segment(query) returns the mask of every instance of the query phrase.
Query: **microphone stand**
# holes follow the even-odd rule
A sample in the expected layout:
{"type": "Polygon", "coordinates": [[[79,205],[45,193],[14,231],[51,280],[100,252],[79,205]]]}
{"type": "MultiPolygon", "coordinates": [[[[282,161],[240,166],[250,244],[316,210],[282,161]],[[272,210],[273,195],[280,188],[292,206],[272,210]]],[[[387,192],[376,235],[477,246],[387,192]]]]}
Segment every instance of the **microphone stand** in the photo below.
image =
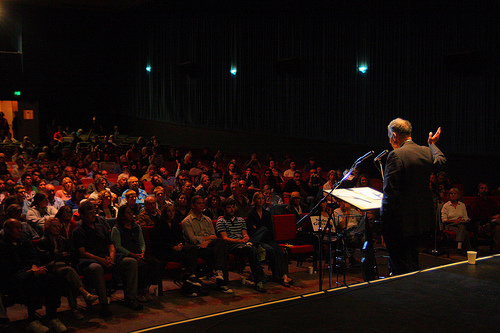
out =
{"type": "MultiPolygon", "coordinates": [[[[329,196],[333,197],[332,192],[338,188],[344,181],[348,179],[356,167],[375,152],[371,151],[356,160],[349,170],[344,176],[341,180],[334,184],[331,190],[324,196],[309,212],[298,221],[296,223],[296,227],[301,227],[304,223],[311,215],[317,211],[323,201],[324,202],[329,196]]],[[[319,250],[318,259],[318,264],[319,286],[319,291],[322,291],[323,277],[322,252],[323,239],[327,230],[331,230],[333,217],[329,216],[327,223],[321,233],[320,233],[318,241],[319,243],[318,252],[319,250]]],[[[332,264],[329,268],[330,276],[332,276],[332,264]]],[[[330,279],[330,288],[332,283],[330,279]]],[[[330,259],[331,257],[331,250],[330,252],[330,259]]]]}

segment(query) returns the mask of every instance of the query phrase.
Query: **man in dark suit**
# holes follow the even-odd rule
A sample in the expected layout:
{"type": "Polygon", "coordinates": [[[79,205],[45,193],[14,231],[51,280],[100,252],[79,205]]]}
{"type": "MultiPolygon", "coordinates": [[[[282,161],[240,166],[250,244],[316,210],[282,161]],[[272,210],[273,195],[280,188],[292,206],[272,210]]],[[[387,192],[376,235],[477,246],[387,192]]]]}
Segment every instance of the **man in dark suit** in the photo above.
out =
{"type": "Polygon", "coordinates": [[[392,263],[393,274],[402,274],[418,270],[419,264],[418,240],[419,236],[420,224],[433,219],[433,204],[429,184],[431,172],[445,164],[446,159],[443,154],[435,145],[441,135],[441,127],[437,130],[435,134],[429,133],[428,143],[429,147],[420,146],[413,142],[411,138],[412,127],[409,121],[399,118],[390,122],[388,129],[388,134],[393,150],[388,156],[384,175],[383,198],[381,212],[383,237],[392,263]]]}

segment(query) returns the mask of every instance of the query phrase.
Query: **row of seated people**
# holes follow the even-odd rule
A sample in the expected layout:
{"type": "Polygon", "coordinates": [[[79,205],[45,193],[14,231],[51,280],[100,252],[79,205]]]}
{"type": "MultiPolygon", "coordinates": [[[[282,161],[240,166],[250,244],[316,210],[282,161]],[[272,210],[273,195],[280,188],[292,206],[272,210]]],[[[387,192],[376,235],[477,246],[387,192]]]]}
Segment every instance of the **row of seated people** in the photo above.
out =
{"type": "MultiPolygon", "coordinates": [[[[461,194],[458,188],[452,188],[447,191],[448,201],[442,204],[440,213],[441,221],[440,228],[449,236],[455,239],[459,253],[463,254],[471,248],[470,235],[473,235],[475,242],[480,237],[487,238],[494,253],[500,251],[500,205],[492,197],[488,196],[489,191],[488,185],[481,182],[478,186],[478,195],[475,197],[470,197],[462,199],[461,194]]],[[[477,250],[477,244],[475,246],[477,250]]]]}
{"type": "MultiPolygon", "coordinates": [[[[158,282],[159,261],[180,261],[186,268],[186,283],[193,286],[203,284],[195,275],[197,257],[201,257],[214,268],[218,289],[225,293],[233,293],[228,287],[227,255],[228,251],[248,258],[255,281],[255,290],[266,293],[263,283],[263,272],[257,249],[258,244],[266,250],[274,278],[285,286],[289,286],[288,267],[280,248],[273,240],[270,224],[270,214],[263,208],[264,196],[258,193],[253,218],[249,218],[247,223],[241,218],[234,215],[235,202],[230,198],[224,202],[224,215],[218,219],[215,229],[211,219],[204,215],[204,199],[198,196],[193,197],[191,213],[180,224],[175,221],[175,207],[168,203],[162,211],[161,218],[155,223],[151,232],[151,250],[147,252],[142,229],[136,222],[131,209],[127,205],[121,206],[118,212],[116,224],[111,231],[105,220],[97,218],[95,206],[90,200],[84,201],[77,210],[81,220],[77,225],[72,218],[73,214],[68,206],[61,207],[57,217],[46,219],[43,224],[44,236],[37,242],[38,256],[18,219],[10,218],[5,222],[3,238],[0,242],[0,249],[3,292],[15,296],[28,306],[30,322],[28,328],[35,332],[43,331],[45,326],[36,319],[35,311],[43,302],[46,307],[50,326],[61,332],[65,327],[55,316],[60,303],[62,280],[71,288],[69,304],[75,317],[82,317],[76,308],[76,296],[79,291],[89,305],[98,299],[101,307],[101,315],[110,316],[104,276],[106,272],[114,272],[120,275],[124,283],[126,305],[135,310],[143,309],[137,300],[144,301],[150,298],[147,287],[158,282]],[[80,272],[96,291],[96,296],[89,293],[83,286],[76,271],[80,272]],[[56,282],[59,289],[39,288],[49,278],[56,282]],[[78,256],[77,262],[72,262],[72,247],[78,256]]],[[[152,209],[156,209],[156,199],[151,196],[145,206],[150,202],[152,209]]],[[[191,296],[196,296],[192,289],[182,288],[191,296]]]]}

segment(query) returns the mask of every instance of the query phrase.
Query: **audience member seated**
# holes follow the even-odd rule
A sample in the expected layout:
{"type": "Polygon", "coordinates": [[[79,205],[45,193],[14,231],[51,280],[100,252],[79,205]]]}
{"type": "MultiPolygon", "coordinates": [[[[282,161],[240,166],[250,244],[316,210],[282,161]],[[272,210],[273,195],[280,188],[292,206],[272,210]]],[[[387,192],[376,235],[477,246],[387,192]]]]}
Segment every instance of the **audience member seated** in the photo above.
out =
{"type": "Polygon", "coordinates": [[[33,200],[33,198],[37,192],[37,187],[32,185],[33,181],[33,179],[31,175],[27,172],[21,176],[21,182],[25,189],[25,200],[29,202],[30,204],[33,200]]]}
{"type": "Polygon", "coordinates": [[[81,294],[86,302],[86,303],[91,304],[97,301],[98,297],[90,293],[85,289],[79,276],[75,270],[71,267],[71,245],[69,240],[61,235],[62,225],[57,218],[53,217],[47,219],[44,225],[44,235],[37,244],[37,248],[41,262],[48,270],[57,275],[63,277],[67,284],[67,288],[66,294],[73,317],[78,320],[85,319],[79,311],[77,307],[77,293],[81,294]]]}
{"type": "Polygon", "coordinates": [[[469,235],[467,229],[467,225],[469,224],[470,220],[467,214],[467,210],[465,204],[460,201],[460,191],[456,188],[451,188],[448,192],[448,197],[449,201],[444,204],[441,210],[441,218],[444,226],[444,230],[452,231],[456,234],[455,239],[458,243],[457,248],[465,251],[470,249],[469,235]]]}
{"type": "Polygon", "coordinates": [[[163,187],[163,182],[161,177],[159,174],[155,174],[152,178],[151,183],[152,187],[151,185],[150,193],[148,194],[153,194],[153,192],[154,188],[159,187],[163,187]]]}
{"type": "Polygon", "coordinates": [[[59,210],[55,216],[55,218],[57,218],[61,224],[61,228],[60,235],[61,236],[65,238],[70,239],[71,235],[73,231],[77,226],[76,222],[73,218],[73,211],[70,206],[64,206],[59,209],[59,210]]]}
{"type": "Polygon", "coordinates": [[[22,156],[19,156],[14,160],[14,155],[13,157],[13,161],[15,161],[16,164],[13,167],[12,176],[15,178],[20,178],[25,172],[26,166],[26,162],[25,158],[21,155],[22,156]]]}
{"type": "MultiPolygon", "coordinates": [[[[141,302],[151,301],[152,297],[149,292],[149,286],[152,284],[157,284],[158,279],[159,263],[154,257],[146,254],[146,246],[143,235],[142,229],[135,221],[131,209],[126,206],[121,206],[118,211],[117,224],[112,228],[111,237],[117,252],[122,254],[125,257],[130,257],[136,260],[138,268],[138,279],[137,286],[138,290],[137,299],[141,302]]],[[[156,203],[153,204],[156,208],[156,203]]]]}
{"type": "Polygon", "coordinates": [[[44,229],[43,227],[46,220],[56,215],[57,209],[53,207],[48,205],[49,202],[46,193],[37,193],[34,198],[30,208],[26,216],[27,221],[30,226],[39,233],[42,234],[44,229]]]}
{"type": "Polygon", "coordinates": [[[47,268],[42,266],[38,259],[34,248],[31,241],[21,238],[21,223],[14,219],[10,219],[5,222],[4,226],[5,236],[0,242],[0,281],[2,281],[2,291],[7,293],[19,302],[26,305],[28,309],[28,322],[27,331],[36,333],[40,333],[49,331],[49,327],[53,329],[57,332],[63,332],[67,330],[66,326],[57,318],[57,310],[61,304],[62,286],[64,281],[52,271],[47,268]],[[46,315],[48,322],[48,327],[41,323],[38,319],[36,312],[43,304],[46,308],[46,315]]]}
{"type": "Polygon", "coordinates": [[[212,220],[216,220],[220,217],[223,216],[224,212],[222,208],[221,207],[221,199],[219,195],[215,195],[211,194],[207,197],[205,206],[206,208],[203,213],[205,215],[212,220]]]}
{"type": "Polygon", "coordinates": [[[296,168],[296,162],[293,160],[291,160],[289,164],[289,169],[288,169],[284,172],[283,176],[287,178],[293,178],[294,174],[294,173],[297,169],[296,168]]]}
{"type": "Polygon", "coordinates": [[[250,159],[246,162],[244,166],[247,168],[249,167],[253,170],[251,171],[254,172],[260,173],[261,169],[261,165],[257,158],[257,154],[256,153],[252,153],[250,159]]]}
{"type": "Polygon", "coordinates": [[[139,214],[143,207],[143,206],[137,203],[137,196],[136,192],[132,190],[128,190],[125,196],[125,199],[120,206],[128,206],[132,211],[135,219],[138,219],[139,214]]]}
{"type": "Polygon", "coordinates": [[[49,202],[49,206],[51,206],[58,210],[60,208],[64,205],[64,201],[59,197],[55,196],[56,190],[55,191],[55,186],[49,183],[45,186],[45,191],[47,194],[49,202]]]}
{"type": "Polygon", "coordinates": [[[201,162],[203,161],[198,160],[195,165],[194,167],[189,170],[189,176],[194,177],[199,177],[202,173],[206,173],[208,170],[208,168],[201,162]]]}
{"type": "Polygon", "coordinates": [[[252,197],[255,192],[260,191],[260,183],[258,177],[253,174],[253,170],[252,167],[247,167],[245,170],[245,174],[243,175],[241,179],[245,181],[247,185],[247,189],[252,197]]]}
{"type": "Polygon", "coordinates": [[[75,184],[73,181],[70,177],[64,177],[62,180],[62,189],[57,191],[56,191],[55,195],[60,198],[64,201],[70,200],[71,196],[75,189],[75,184]]]}
{"type": "Polygon", "coordinates": [[[500,218],[500,209],[494,200],[489,197],[489,189],[487,183],[479,183],[478,188],[478,195],[473,200],[468,207],[468,210],[474,230],[485,233],[485,234],[490,236],[493,242],[495,252],[500,251],[500,225],[498,222],[500,218]]]}
{"type": "Polygon", "coordinates": [[[110,188],[111,192],[115,194],[119,199],[128,188],[128,181],[129,175],[124,173],[120,173],[117,179],[117,183],[110,188]]]}
{"type": "MultiPolygon", "coordinates": [[[[22,208],[17,204],[10,204],[7,208],[5,212],[5,220],[11,219],[15,219],[21,222],[21,238],[28,240],[34,240],[39,239],[39,234],[26,222],[22,222],[22,208]]],[[[4,229],[0,230],[0,235],[4,235],[4,229]]],[[[5,221],[2,221],[2,226],[5,221]]]]}
{"type": "Polygon", "coordinates": [[[111,190],[107,188],[107,184],[108,182],[106,178],[100,175],[96,175],[93,182],[94,187],[94,191],[88,196],[88,199],[95,200],[98,198],[100,192],[103,191],[107,191],[113,197],[111,190]]]}
{"type": "Polygon", "coordinates": [[[216,285],[218,290],[224,293],[231,294],[234,292],[226,286],[229,282],[228,267],[228,255],[226,247],[223,240],[217,237],[215,231],[212,221],[207,216],[203,215],[204,208],[204,201],[202,197],[198,196],[194,196],[191,203],[192,208],[190,213],[182,222],[182,229],[185,237],[187,250],[191,250],[193,248],[197,249],[197,255],[205,260],[210,268],[215,269],[216,285]]]}
{"type": "Polygon", "coordinates": [[[262,191],[263,193],[266,198],[266,209],[270,209],[271,206],[280,205],[284,204],[283,203],[283,199],[279,193],[273,192],[273,189],[271,185],[272,184],[266,183],[263,186],[262,191]]]}
{"type": "Polygon", "coordinates": [[[293,179],[288,180],[285,184],[283,188],[283,195],[285,198],[291,196],[289,195],[293,192],[299,192],[300,196],[301,196],[305,198],[307,197],[309,192],[309,188],[306,182],[301,179],[301,177],[302,173],[298,170],[296,171],[295,171],[293,179]]]}
{"type": "Polygon", "coordinates": [[[253,197],[253,209],[248,213],[248,218],[246,223],[247,227],[247,232],[250,238],[250,242],[260,244],[266,251],[266,257],[269,261],[274,280],[280,283],[284,286],[289,287],[292,279],[288,277],[288,264],[281,248],[274,240],[273,224],[271,214],[265,208],[265,195],[261,192],[256,192],[253,197]]]}
{"type": "Polygon", "coordinates": [[[150,182],[152,181],[152,177],[156,174],[156,166],[151,164],[150,164],[147,169],[143,176],[142,176],[140,180],[141,182],[146,181],[150,182]]]}
{"type": "Polygon", "coordinates": [[[233,180],[233,176],[235,173],[240,174],[235,171],[236,167],[236,164],[234,163],[229,163],[227,166],[227,168],[223,176],[223,183],[229,186],[230,185],[232,180],[233,180]]]}
{"type": "Polygon", "coordinates": [[[346,201],[340,200],[340,207],[334,210],[334,216],[336,220],[333,224],[338,223],[336,229],[338,233],[343,233],[348,251],[345,256],[349,258],[349,263],[352,265],[358,264],[351,249],[352,248],[361,247],[363,243],[364,238],[365,224],[362,218],[362,214],[348,203],[346,201]]]}
{"type": "Polygon", "coordinates": [[[295,216],[296,221],[298,221],[302,218],[302,214],[306,214],[309,212],[309,208],[304,204],[302,202],[303,198],[299,192],[295,191],[290,194],[290,202],[285,208],[283,214],[294,214],[295,216]]]}
{"type": "Polygon", "coordinates": [[[165,195],[165,190],[162,186],[158,186],[153,188],[152,193],[156,199],[157,203],[157,208],[161,211],[162,211],[166,204],[170,203],[174,204],[171,202],[169,197],[165,195]]]}
{"type": "Polygon", "coordinates": [[[238,182],[232,182],[230,186],[232,195],[228,197],[236,202],[235,203],[235,215],[242,218],[247,217],[249,210],[250,212],[251,206],[249,200],[243,193],[241,184],[238,182]]]}
{"type": "Polygon", "coordinates": [[[321,178],[316,168],[311,168],[309,172],[310,174],[309,178],[308,179],[308,184],[307,184],[309,188],[308,196],[310,196],[314,198],[318,197],[320,194],[321,196],[320,191],[325,182],[325,180],[321,178]]]}
{"type": "Polygon", "coordinates": [[[174,203],[175,205],[176,210],[175,219],[177,223],[181,223],[188,215],[190,210],[190,207],[188,199],[186,195],[185,194],[181,194],[174,203]]]}
{"type": "MultiPolygon", "coordinates": [[[[30,207],[31,203],[25,200],[25,191],[26,193],[24,186],[20,185],[15,185],[14,188],[14,194],[17,200],[17,202],[22,208],[22,213],[24,217],[23,218],[25,219],[27,213],[30,207]]],[[[5,204],[5,201],[9,198],[7,198],[3,200],[5,204]]],[[[4,204],[4,206],[8,207],[8,206],[4,204]]]]}
{"type": "Polygon", "coordinates": [[[117,216],[118,209],[114,206],[111,194],[108,190],[103,190],[99,192],[96,202],[98,208],[97,211],[97,215],[98,215],[107,219],[112,218],[116,218],[117,216]]]}
{"type": "Polygon", "coordinates": [[[65,201],[65,205],[69,206],[72,210],[77,210],[82,202],[86,200],[85,198],[87,191],[84,185],[78,185],[74,190],[72,195],[69,200],[65,201]]]}
{"type": "Polygon", "coordinates": [[[187,296],[195,297],[199,295],[194,291],[193,286],[201,287],[201,284],[196,277],[197,263],[197,255],[195,247],[188,247],[184,246],[185,242],[180,224],[174,221],[175,213],[175,208],[172,203],[167,203],[164,207],[161,213],[161,217],[159,221],[155,223],[151,235],[151,244],[154,257],[163,262],[179,262],[185,267],[185,284],[180,290],[187,296]]]}
{"type": "Polygon", "coordinates": [[[175,177],[169,175],[169,171],[164,167],[160,167],[159,170],[159,175],[161,176],[162,182],[162,186],[169,186],[173,188],[175,185],[175,177]]]}
{"type": "Polygon", "coordinates": [[[318,166],[315,158],[314,157],[310,157],[312,158],[309,158],[309,162],[304,166],[303,170],[304,172],[308,172],[313,168],[317,168],[317,166],[318,166]]]}
{"type": "Polygon", "coordinates": [[[105,170],[109,173],[113,173],[116,163],[110,159],[110,154],[105,152],[103,155],[103,159],[99,164],[99,169],[101,170],[105,170]]]}
{"type": "MultiPolygon", "coordinates": [[[[325,191],[333,189],[337,181],[338,181],[337,174],[336,170],[330,170],[327,175],[327,182],[323,185],[323,196],[329,195],[324,191],[325,191]]],[[[335,199],[331,196],[329,196],[328,200],[326,201],[330,203],[335,202],[335,199]]]]}
{"type": "Polygon", "coordinates": [[[452,187],[452,185],[445,171],[439,171],[437,175],[437,183],[438,191],[443,202],[446,202],[447,197],[447,193],[452,187]]]}
{"type": "Polygon", "coordinates": [[[136,194],[136,203],[141,205],[144,203],[144,199],[148,196],[147,192],[139,187],[139,182],[137,177],[133,176],[132,176],[128,178],[128,185],[129,189],[123,192],[121,197],[120,199],[120,203],[123,203],[125,199],[128,192],[133,190],[136,194]]]}
{"type": "Polygon", "coordinates": [[[109,307],[104,276],[104,272],[112,272],[115,264],[122,276],[124,284],[125,304],[130,308],[134,310],[142,310],[142,305],[138,304],[136,299],[137,295],[137,261],[133,258],[129,257],[117,256],[108,231],[101,223],[97,222],[95,209],[93,204],[89,201],[85,201],[80,206],[78,210],[83,223],[74,230],[72,236],[73,246],[78,252],[79,258],[78,268],[84,275],[86,280],[90,281],[95,288],[99,299],[101,317],[107,317],[113,315],[109,307]]]}
{"type": "Polygon", "coordinates": [[[217,187],[222,187],[222,184],[223,172],[219,169],[217,161],[212,161],[209,170],[208,169],[207,174],[210,178],[213,184],[219,186],[217,187]]]}
{"type": "Polygon", "coordinates": [[[211,181],[208,175],[204,174],[203,173],[200,177],[200,186],[199,184],[196,188],[196,195],[199,195],[203,197],[204,199],[207,198],[210,192],[209,193],[210,184],[211,186],[211,181]]]}
{"type": "Polygon", "coordinates": [[[157,207],[157,199],[153,196],[148,196],[144,202],[144,208],[139,214],[138,219],[138,223],[141,227],[148,226],[154,226],[158,222],[160,218],[161,212],[157,207]]]}
{"type": "Polygon", "coordinates": [[[85,165],[83,159],[79,159],[76,161],[75,170],[75,174],[78,179],[84,178],[88,177],[89,171],[89,170],[85,165]]]}
{"type": "Polygon", "coordinates": [[[175,185],[173,190],[171,194],[171,198],[172,200],[176,200],[180,195],[182,193],[184,184],[188,181],[188,177],[189,177],[186,171],[181,171],[177,176],[175,181],[175,185]]]}
{"type": "Polygon", "coordinates": [[[222,204],[224,211],[224,216],[218,219],[216,225],[218,233],[228,248],[228,252],[239,257],[246,257],[248,258],[255,284],[255,290],[262,293],[266,292],[264,285],[264,279],[265,275],[262,267],[260,263],[260,258],[257,246],[259,244],[252,244],[248,235],[245,221],[242,218],[235,216],[235,200],[231,198],[227,198],[222,204]]]}
{"type": "Polygon", "coordinates": [[[368,176],[367,174],[361,174],[358,178],[357,182],[356,187],[372,187],[371,180],[368,176]]]}

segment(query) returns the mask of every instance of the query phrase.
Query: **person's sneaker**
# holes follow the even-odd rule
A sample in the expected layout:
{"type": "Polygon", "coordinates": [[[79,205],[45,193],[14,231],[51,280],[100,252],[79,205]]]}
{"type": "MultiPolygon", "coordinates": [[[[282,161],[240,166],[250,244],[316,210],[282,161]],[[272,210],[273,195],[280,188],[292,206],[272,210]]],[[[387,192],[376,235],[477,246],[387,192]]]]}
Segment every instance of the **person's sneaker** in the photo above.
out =
{"type": "Polygon", "coordinates": [[[224,276],[222,271],[221,270],[217,270],[215,273],[216,280],[224,280],[224,276]]]}
{"type": "Polygon", "coordinates": [[[49,327],[48,327],[44,325],[38,320],[33,320],[35,321],[30,322],[27,327],[26,329],[28,332],[39,333],[45,333],[49,331],[50,330],[49,327]]]}
{"type": "Polygon", "coordinates": [[[77,309],[71,309],[71,313],[73,318],[76,320],[83,320],[84,318],[84,317],[81,312],[77,309]]]}
{"type": "Polygon", "coordinates": [[[126,302],[125,300],[125,305],[129,308],[135,311],[139,311],[143,309],[143,305],[138,303],[137,301],[133,300],[127,300],[126,302]]]}
{"type": "Polygon", "coordinates": [[[100,310],[99,313],[101,317],[105,318],[107,317],[111,317],[113,314],[111,310],[109,309],[109,305],[105,304],[107,305],[102,305],[100,310]]]}
{"type": "Polygon", "coordinates": [[[90,294],[90,293],[88,294],[84,297],[85,301],[87,304],[91,304],[95,303],[98,299],[98,296],[96,295],[90,294]]]}
{"type": "Polygon", "coordinates": [[[195,277],[189,277],[186,279],[186,283],[187,282],[194,286],[201,287],[202,283],[198,278],[194,276],[195,277]]]}
{"type": "Polygon", "coordinates": [[[185,296],[188,297],[198,297],[198,294],[195,292],[186,292],[182,294],[185,296]]]}
{"type": "Polygon", "coordinates": [[[228,294],[233,294],[234,292],[233,290],[229,288],[225,285],[219,285],[217,286],[217,290],[218,290],[223,293],[228,294]]]}
{"type": "Polygon", "coordinates": [[[264,286],[263,282],[257,282],[255,286],[255,290],[261,293],[266,293],[267,291],[264,287],[264,286]]]}
{"type": "Polygon", "coordinates": [[[48,324],[53,330],[59,333],[65,332],[68,330],[66,326],[57,318],[53,318],[55,319],[50,320],[48,324]]]}

